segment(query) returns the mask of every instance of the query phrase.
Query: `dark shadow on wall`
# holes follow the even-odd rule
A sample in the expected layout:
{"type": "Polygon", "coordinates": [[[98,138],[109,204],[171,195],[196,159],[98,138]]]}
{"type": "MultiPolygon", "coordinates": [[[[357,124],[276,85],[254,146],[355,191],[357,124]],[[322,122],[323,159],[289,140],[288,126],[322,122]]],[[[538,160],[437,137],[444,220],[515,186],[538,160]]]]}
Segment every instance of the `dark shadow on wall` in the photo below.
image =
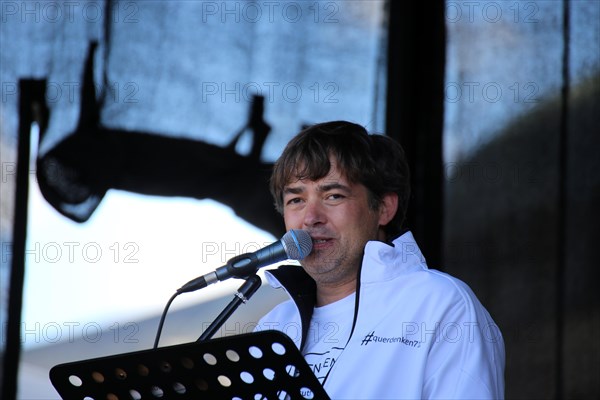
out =
{"type": "Polygon", "coordinates": [[[200,199],[211,198],[232,208],[236,214],[250,223],[279,237],[285,231],[282,220],[275,210],[268,188],[271,165],[260,161],[260,152],[271,127],[263,120],[264,98],[257,96],[253,99],[247,123],[228,146],[221,147],[195,140],[168,137],[157,133],[129,131],[105,128],[98,122],[102,100],[97,100],[93,78],[93,57],[96,45],[91,43],[84,71],[80,119],[76,130],[51,150],[38,159],[37,172],[40,188],[46,200],[64,215],[78,222],[87,221],[108,189],[119,189],[148,195],[189,197],[200,199]],[[248,156],[242,156],[235,151],[235,143],[246,130],[253,132],[253,146],[248,156]]]}
{"type": "Polygon", "coordinates": [[[444,257],[446,270],[470,284],[488,309],[503,332],[507,356],[506,379],[506,398],[600,398],[600,392],[600,298],[597,293],[600,272],[597,267],[596,241],[600,236],[600,168],[598,122],[600,107],[600,74],[571,88],[567,102],[568,118],[561,126],[561,97],[542,103],[532,112],[512,122],[500,136],[464,162],[445,166],[446,187],[444,257]],[[564,182],[561,186],[560,150],[564,151],[564,182]],[[561,129],[566,130],[566,148],[560,149],[561,129]],[[560,207],[560,188],[564,188],[564,207],[560,207]]]}

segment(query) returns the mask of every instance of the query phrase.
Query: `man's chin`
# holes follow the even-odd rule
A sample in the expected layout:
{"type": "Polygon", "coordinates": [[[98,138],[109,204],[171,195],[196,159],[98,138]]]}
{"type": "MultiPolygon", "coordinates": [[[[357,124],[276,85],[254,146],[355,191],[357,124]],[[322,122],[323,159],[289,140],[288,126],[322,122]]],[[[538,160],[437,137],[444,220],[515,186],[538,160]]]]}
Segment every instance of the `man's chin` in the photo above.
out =
{"type": "Polygon", "coordinates": [[[314,251],[309,255],[299,262],[304,268],[306,270],[314,270],[328,263],[326,261],[331,261],[331,257],[327,257],[327,255],[320,251],[314,251]]]}

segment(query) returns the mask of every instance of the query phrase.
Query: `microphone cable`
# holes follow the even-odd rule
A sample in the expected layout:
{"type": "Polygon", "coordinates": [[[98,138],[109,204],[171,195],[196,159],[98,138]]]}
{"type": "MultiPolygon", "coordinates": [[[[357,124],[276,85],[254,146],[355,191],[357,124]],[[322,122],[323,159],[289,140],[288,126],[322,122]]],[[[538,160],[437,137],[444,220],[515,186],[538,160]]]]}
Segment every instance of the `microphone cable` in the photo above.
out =
{"type": "Polygon", "coordinates": [[[153,349],[157,349],[163,327],[166,317],[168,310],[169,309],[171,304],[174,300],[181,292],[175,292],[168,301],[165,306],[162,313],[156,335],[153,347],[153,349]]]}

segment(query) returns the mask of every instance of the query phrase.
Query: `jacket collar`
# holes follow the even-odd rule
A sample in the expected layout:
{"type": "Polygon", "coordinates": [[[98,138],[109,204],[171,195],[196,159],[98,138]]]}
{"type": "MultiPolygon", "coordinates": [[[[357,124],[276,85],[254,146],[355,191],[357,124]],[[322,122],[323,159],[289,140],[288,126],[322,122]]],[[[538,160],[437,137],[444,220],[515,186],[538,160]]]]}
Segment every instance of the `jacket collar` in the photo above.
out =
{"type": "Polygon", "coordinates": [[[308,332],[313,311],[316,304],[316,283],[300,266],[288,265],[282,265],[276,269],[266,271],[265,275],[270,285],[275,288],[279,288],[284,287],[296,305],[299,311],[301,321],[302,333],[302,339],[299,349],[303,348],[308,332]]]}
{"type": "Polygon", "coordinates": [[[361,276],[361,283],[371,283],[384,281],[392,279],[407,272],[427,268],[426,261],[417,244],[411,232],[408,231],[397,238],[390,244],[378,241],[371,241],[367,243],[363,260],[363,266],[361,276]]]}
{"type": "MultiPolygon", "coordinates": [[[[427,268],[426,261],[411,232],[407,232],[395,239],[391,244],[378,241],[369,241],[366,245],[360,275],[360,282],[367,283],[388,280],[402,274],[413,270],[427,268]]],[[[268,270],[266,275],[269,282],[274,288],[284,287],[293,297],[297,295],[302,298],[302,302],[313,308],[316,300],[316,285],[313,279],[299,266],[287,265],[282,265],[278,269],[268,270]]]]}

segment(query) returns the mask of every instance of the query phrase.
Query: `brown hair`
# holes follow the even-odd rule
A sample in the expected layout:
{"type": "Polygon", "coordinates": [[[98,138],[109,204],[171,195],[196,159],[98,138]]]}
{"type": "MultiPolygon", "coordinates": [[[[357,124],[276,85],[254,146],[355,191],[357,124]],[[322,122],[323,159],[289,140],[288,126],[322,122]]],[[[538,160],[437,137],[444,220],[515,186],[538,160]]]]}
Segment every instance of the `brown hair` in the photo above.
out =
{"type": "Polygon", "coordinates": [[[289,142],[279,159],[275,162],[270,182],[270,188],[278,212],[283,213],[283,188],[292,181],[304,179],[317,180],[326,176],[331,169],[330,156],[335,158],[340,169],[350,182],[363,184],[368,190],[370,207],[375,210],[379,208],[383,195],[395,192],[398,196],[398,209],[393,219],[384,228],[388,240],[400,234],[405,215],[410,193],[409,173],[407,161],[402,148],[398,142],[387,136],[379,135],[369,135],[364,127],[347,121],[332,121],[311,126],[303,130],[289,142]]]}

